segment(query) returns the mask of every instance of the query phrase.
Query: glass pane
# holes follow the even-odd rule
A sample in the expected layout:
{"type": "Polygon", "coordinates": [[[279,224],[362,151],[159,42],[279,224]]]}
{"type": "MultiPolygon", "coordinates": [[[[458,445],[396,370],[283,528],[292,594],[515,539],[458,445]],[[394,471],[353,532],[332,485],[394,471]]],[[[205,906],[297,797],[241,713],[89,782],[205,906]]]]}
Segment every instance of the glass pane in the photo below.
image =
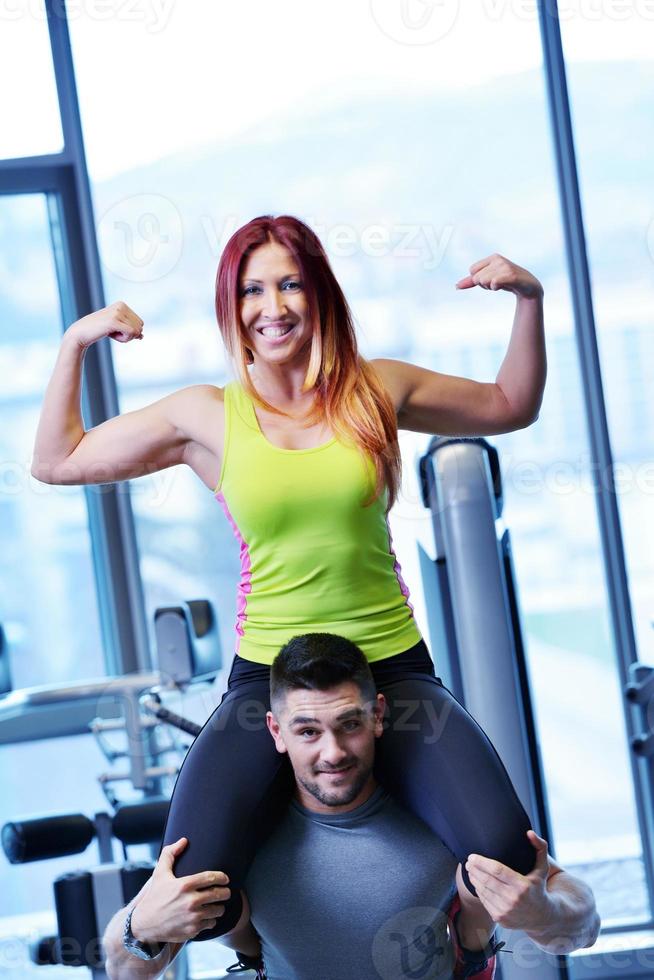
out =
{"type": "Polygon", "coordinates": [[[588,35],[564,24],[563,39],[569,67],[569,88],[575,124],[575,133],[588,252],[593,270],[593,299],[611,443],[616,467],[617,496],[624,539],[639,660],[654,665],[654,525],[652,503],[654,464],[654,402],[651,397],[651,366],[654,362],[654,338],[651,327],[651,311],[654,300],[654,218],[651,206],[651,161],[654,150],[654,126],[648,94],[654,84],[654,11],[647,17],[646,5],[637,5],[612,25],[610,47],[605,45],[605,33],[595,24],[588,35]],[[604,125],[593,111],[598,91],[602,93],[604,125]]]}
{"type": "Polygon", "coordinates": [[[12,679],[14,688],[99,676],[105,674],[84,488],[45,485],[30,476],[33,447],[43,396],[58,352],[61,336],[61,322],[45,198],[41,195],[12,196],[0,196],[0,254],[2,258],[2,288],[0,292],[0,321],[3,325],[0,341],[0,443],[2,474],[0,501],[0,560],[3,589],[0,618],[8,638],[12,679]]]}
{"type": "MultiPolygon", "coordinates": [[[[18,0],[20,2],[3,5],[0,38],[0,89],[5,95],[0,102],[0,159],[61,152],[63,148],[63,139],[44,0],[18,0]]],[[[62,5],[54,4],[55,10],[60,10],[62,5]]]]}
{"type": "MultiPolygon", "coordinates": [[[[333,3],[316,7],[292,0],[256,3],[209,8],[195,1],[175,9],[175,31],[110,28],[85,20],[71,24],[108,300],[124,299],[146,322],[143,344],[112,345],[124,410],[151,402],[162,394],[196,381],[222,385],[228,378],[212,307],[216,267],[225,241],[237,227],[260,213],[295,213],[319,234],[356,316],[363,353],[397,357],[449,374],[494,381],[508,344],[516,302],[509,293],[454,289],[472,263],[496,251],[536,273],[545,286],[549,381],[539,421],[525,430],[497,437],[506,485],[506,521],[510,525],[554,826],[552,846],[567,863],[597,867],[596,890],[603,913],[625,914],[614,902],[627,856],[638,861],[637,835],[602,573],[597,522],[585,485],[583,454],[587,451],[536,15],[508,5],[494,15],[483,2],[423,6],[333,3]],[[103,81],[112,67],[114,41],[158,82],[156,93],[119,75],[108,93],[103,81]],[[536,491],[523,489],[521,466],[527,463],[542,477],[536,491]],[[560,732],[583,727],[577,744],[560,753],[560,732]],[[574,474],[572,493],[558,491],[557,466],[574,474]],[[239,99],[215,100],[237,77],[239,99]],[[595,640],[569,623],[594,623],[595,640]],[[600,821],[600,812],[614,814],[611,828],[600,821]],[[115,142],[117,128],[131,138],[115,142]],[[292,58],[270,57],[283,48],[292,58]],[[172,56],[180,71],[167,71],[172,56]]],[[[220,604],[225,654],[231,651],[237,546],[207,487],[182,470],[169,473],[164,504],[156,495],[154,474],[134,501],[149,611],[162,596],[204,594],[220,604]]],[[[428,636],[415,542],[432,550],[430,520],[420,504],[413,462],[429,437],[402,433],[406,481],[391,520],[394,543],[424,633],[428,636]]],[[[644,911],[644,892],[637,886],[632,890],[637,911],[644,911]]]]}
{"type": "MultiPolygon", "coordinates": [[[[654,127],[648,95],[654,84],[654,13],[645,3],[628,6],[608,5],[600,18],[569,17],[562,20],[562,38],[566,61],[596,325],[610,440],[615,464],[616,495],[620,516],[639,660],[654,665],[654,525],[652,503],[654,464],[654,407],[650,383],[654,351],[650,314],[654,300],[654,225],[651,206],[651,161],[654,150],[654,127]],[[603,111],[596,112],[599,97],[603,111]]],[[[639,837],[624,818],[632,806],[627,784],[611,776],[620,760],[615,746],[623,725],[614,724],[611,729],[597,725],[603,746],[602,765],[594,767],[594,821],[607,863],[611,858],[621,870],[621,888],[617,888],[607,911],[622,919],[646,912],[639,837]]],[[[604,683],[593,691],[604,703],[608,719],[621,715],[621,691],[608,681],[615,657],[605,610],[588,608],[585,618],[575,617],[568,627],[587,648],[588,663],[601,661],[604,683]]],[[[597,573],[591,573],[590,561],[582,576],[585,591],[597,573]]]]}

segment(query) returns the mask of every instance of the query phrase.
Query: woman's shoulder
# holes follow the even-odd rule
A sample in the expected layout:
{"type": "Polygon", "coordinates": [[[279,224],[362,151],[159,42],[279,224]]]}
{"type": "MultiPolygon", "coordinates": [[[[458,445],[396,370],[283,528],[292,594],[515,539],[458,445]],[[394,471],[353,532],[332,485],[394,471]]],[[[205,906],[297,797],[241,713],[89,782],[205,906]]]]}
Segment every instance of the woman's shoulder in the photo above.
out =
{"type": "Polygon", "coordinates": [[[405,387],[403,369],[411,366],[399,361],[387,358],[373,358],[368,360],[368,364],[373,367],[383,386],[390,397],[397,412],[402,404],[405,396],[405,387]]]}
{"type": "Polygon", "coordinates": [[[216,484],[221,467],[224,439],[224,387],[208,384],[194,384],[178,390],[177,394],[179,399],[175,421],[180,430],[184,432],[188,440],[185,451],[185,461],[211,490],[216,484]]]}
{"type": "Polygon", "coordinates": [[[176,394],[185,401],[201,403],[213,402],[224,402],[226,384],[222,388],[217,385],[203,384],[196,384],[192,385],[188,385],[184,388],[178,388],[176,394]]]}
{"type": "Polygon", "coordinates": [[[212,445],[215,440],[216,424],[220,422],[224,416],[224,388],[209,384],[193,384],[177,390],[170,397],[169,416],[178,429],[191,441],[203,445],[212,445]]]}
{"type": "Polygon", "coordinates": [[[199,400],[208,399],[212,401],[224,401],[224,393],[226,385],[221,387],[216,385],[204,383],[198,383],[181,390],[187,391],[199,400]]]}

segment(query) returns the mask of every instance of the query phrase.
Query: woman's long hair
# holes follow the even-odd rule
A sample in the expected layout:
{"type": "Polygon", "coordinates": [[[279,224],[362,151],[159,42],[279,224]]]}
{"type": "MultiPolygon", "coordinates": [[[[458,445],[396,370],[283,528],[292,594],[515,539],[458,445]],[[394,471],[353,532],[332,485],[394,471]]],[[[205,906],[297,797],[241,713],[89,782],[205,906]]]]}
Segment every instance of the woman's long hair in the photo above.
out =
{"type": "Polygon", "coordinates": [[[359,354],[351,310],[330,266],[327,256],[317,236],[307,225],[295,217],[264,215],[253,219],[234,233],[225,246],[217,269],[215,303],[218,326],[239,380],[252,399],[263,409],[283,415],[287,414],[271,405],[256,392],[246,367],[253,362],[240,315],[239,279],[245,259],[259,246],[274,241],[288,249],[298,265],[305,292],[313,336],[308,367],[302,391],[315,390],[314,404],[306,422],[307,427],[325,418],[333,432],[371,456],[375,464],[376,486],[363,505],[371,504],[387,487],[388,491],[387,510],[395,503],[401,479],[401,460],[394,406],[372,364],[359,354]]]}

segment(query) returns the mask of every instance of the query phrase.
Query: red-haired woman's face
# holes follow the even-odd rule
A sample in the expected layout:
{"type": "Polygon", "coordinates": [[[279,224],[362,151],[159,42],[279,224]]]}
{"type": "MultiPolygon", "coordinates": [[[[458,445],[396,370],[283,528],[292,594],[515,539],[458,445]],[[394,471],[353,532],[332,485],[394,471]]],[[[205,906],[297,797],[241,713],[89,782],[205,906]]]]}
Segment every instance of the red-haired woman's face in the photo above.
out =
{"type": "Polygon", "coordinates": [[[239,281],[239,297],[241,317],[245,332],[247,346],[253,351],[254,358],[276,363],[296,360],[300,354],[307,355],[312,337],[311,326],[309,322],[306,295],[297,264],[288,249],[276,242],[260,245],[249,257],[244,264],[239,281]]]}

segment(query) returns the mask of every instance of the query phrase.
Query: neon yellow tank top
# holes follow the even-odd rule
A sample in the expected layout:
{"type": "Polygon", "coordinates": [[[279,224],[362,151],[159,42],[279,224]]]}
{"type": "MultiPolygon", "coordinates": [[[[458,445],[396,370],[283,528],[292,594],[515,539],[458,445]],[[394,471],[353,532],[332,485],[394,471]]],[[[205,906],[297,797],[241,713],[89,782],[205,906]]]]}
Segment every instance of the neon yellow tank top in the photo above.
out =
{"type": "Polygon", "coordinates": [[[224,389],[225,439],[220,479],[213,493],[222,506],[240,546],[241,573],[237,596],[236,652],[245,659],[270,665],[282,646],[295,635],[312,632],[333,632],[358,644],[370,662],[410,649],[421,637],[396,556],[385,511],[387,490],[369,507],[361,506],[374,485],[375,471],[372,459],[335,438],[315,448],[291,450],[276,447],[263,436],[252,401],[238,381],[229,382],[224,389]]]}

